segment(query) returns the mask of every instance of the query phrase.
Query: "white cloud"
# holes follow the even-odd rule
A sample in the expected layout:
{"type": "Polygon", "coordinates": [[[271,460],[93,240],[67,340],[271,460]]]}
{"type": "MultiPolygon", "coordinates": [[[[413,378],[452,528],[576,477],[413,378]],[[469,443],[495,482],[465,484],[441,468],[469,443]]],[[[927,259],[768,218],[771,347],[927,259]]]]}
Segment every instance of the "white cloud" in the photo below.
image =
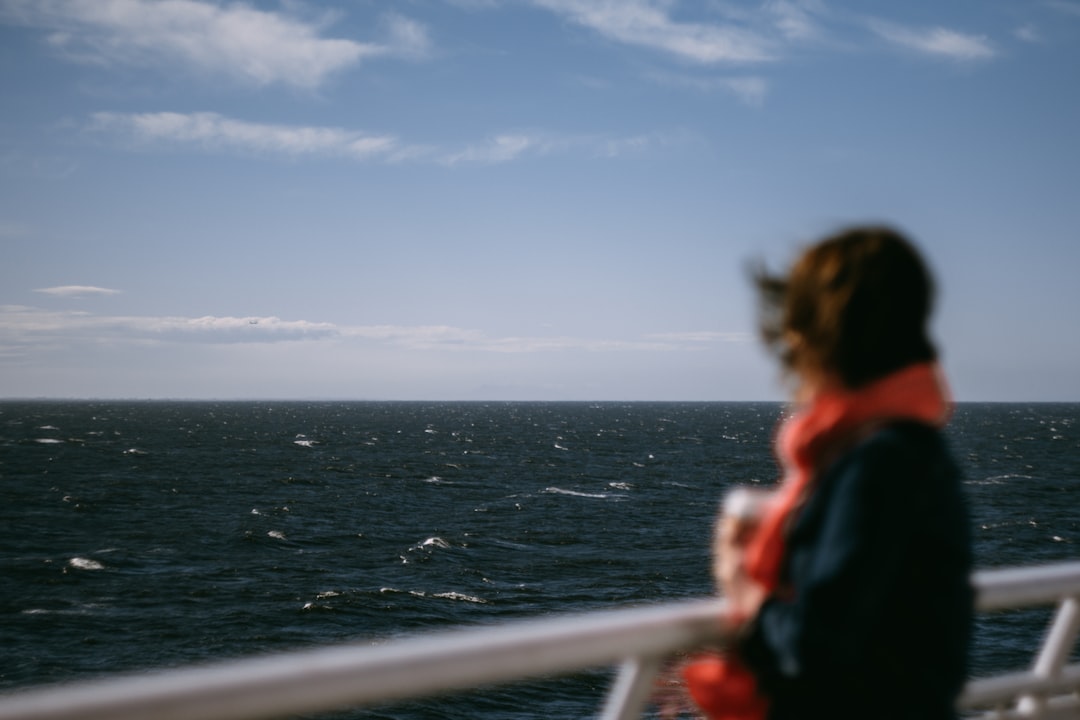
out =
{"type": "Polygon", "coordinates": [[[6,20],[49,30],[48,43],[74,60],[93,63],[142,65],[151,62],[185,66],[209,74],[223,74],[258,86],[278,83],[304,88],[318,88],[330,74],[369,58],[380,56],[415,56],[425,54],[430,44],[423,26],[394,14],[384,20],[385,38],[379,42],[361,43],[351,39],[322,37],[324,23],[314,23],[284,13],[261,10],[242,3],[219,4],[196,0],[7,0],[0,12],[6,20]]]}
{"type": "Polygon", "coordinates": [[[533,4],[561,15],[578,24],[619,42],[658,50],[685,60],[701,63],[734,62],[758,62],[771,59],[774,54],[772,43],[762,35],[739,27],[695,22],[678,22],[670,16],[671,0],[532,0],[533,4]]]}
{"type": "Polygon", "coordinates": [[[477,144],[471,144],[460,150],[442,151],[437,156],[437,161],[448,166],[463,164],[499,164],[530,157],[537,157],[561,153],[578,152],[590,157],[615,158],[656,147],[672,146],[687,141],[677,134],[652,133],[631,136],[571,135],[559,136],[537,132],[501,134],[477,144]]]}
{"type": "Polygon", "coordinates": [[[1063,13],[1075,16],[1080,17],[1080,2],[1076,2],[1072,0],[1045,0],[1043,4],[1053,9],[1063,13]]]}
{"type": "Polygon", "coordinates": [[[112,289],[93,286],[73,285],[35,289],[35,292],[62,297],[82,297],[88,295],[113,295],[118,294],[122,291],[112,289]]]}
{"type": "Polygon", "coordinates": [[[387,54],[411,57],[425,57],[431,49],[431,43],[425,26],[415,21],[400,15],[392,14],[384,17],[384,24],[388,31],[388,39],[383,51],[387,54]]]}
{"type": "Polygon", "coordinates": [[[1017,38],[1025,42],[1034,43],[1038,43],[1042,41],[1042,38],[1036,28],[1032,24],[1028,24],[1019,27],[1014,30],[1014,33],[1017,38]]]}
{"type": "Polygon", "coordinates": [[[337,335],[337,330],[332,324],[282,320],[276,317],[244,317],[118,316],[99,315],[78,311],[50,311],[24,306],[0,306],[0,345],[31,345],[43,342],[136,342],[153,340],[178,342],[191,341],[206,343],[261,342],[323,338],[337,335]]]}
{"type": "Polygon", "coordinates": [[[543,153],[553,148],[551,141],[546,141],[535,135],[523,134],[504,134],[495,137],[486,142],[479,145],[470,145],[463,150],[443,155],[441,162],[448,165],[454,165],[462,163],[483,164],[496,164],[508,162],[518,158],[528,151],[543,153]]]}
{"type": "Polygon", "coordinates": [[[592,157],[616,157],[630,151],[639,151],[653,145],[670,145],[672,138],[657,134],[626,137],[592,136],[558,136],[536,132],[513,132],[500,134],[483,141],[456,148],[401,143],[396,137],[330,127],[280,125],[243,121],[212,113],[183,113],[167,112],[128,114],[102,112],[93,115],[89,130],[114,133],[130,141],[142,144],[165,143],[180,145],[195,145],[206,150],[239,151],[286,155],[335,157],[358,160],[379,160],[390,163],[427,162],[451,166],[474,164],[494,165],[559,152],[580,151],[592,157]]]}
{"type": "Polygon", "coordinates": [[[486,10],[495,8],[500,5],[501,0],[446,0],[447,3],[465,10],[486,10]]]}
{"type": "Polygon", "coordinates": [[[364,159],[394,150],[398,142],[393,137],[329,127],[291,126],[246,122],[211,113],[189,113],[159,112],[155,113],[132,114],[98,113],[93,116],[93,129],[120,132],[140,141],[159,141],[196,144],[204,147],[298,155],[326,155],[364,159]]]}
{"type": "Polygon", "coordinates": [[[364,343],[428,351],[503,353],[527,353],[571,351],[610,352],[642,351],[655,352],[697,350],[715,343],[743,342],[749,337],[743,333],[701,332],[654,334],[632,339],[586,338],[563,336],[492,336],[480,330],[439,325],[427,326],[373,325],[356,326],[269,317],[204,316],[200,317],[164,316],[111,316],[72,311],[49,311],[29,306],[0,306],[0,345],[13,355],[15,347],[27,352],[36,347],[55,347],[81,344],[166,342],[207,344],[266,343],[292,341],[324,341],[364,343]]]}
{"type": "Polygon", "coordinates": [[[741,343],[754,341],[755,337],[752,333],[740,332],[696,331],[692,332],[652,334],[647,336],[647,338],[664,342],[679,343],[741,343]]]}
{"type": "Polygon", "coordinates": [[[822,32],[813,15],[824,13],[824,6],[817,0],[770,0],[764,5],[765,9],[772,17],[777,28],[786,39],[793,40],[804,40],[816,37],[822,32]]]}
{"type": "Polygon", "coordinates": [[[763,103],[768,92],[768,81],[760,76],[730,77],[705,77],[667,73],[650,73],[648,78],[660,84],[678,88],[684,88],[704,93],[724,92],[735,96],[746,105],[759,108],[763,103]]]}
{"type": "Polygon", "coordinates": [[[870,21],[870,29],[884,39],[896,45],[924,54],[966,61],[983,60],[994,57],[996,53],[993,47],[985,37],[966,34],[940,27],[915,29],[880,20],[870,21]]]}

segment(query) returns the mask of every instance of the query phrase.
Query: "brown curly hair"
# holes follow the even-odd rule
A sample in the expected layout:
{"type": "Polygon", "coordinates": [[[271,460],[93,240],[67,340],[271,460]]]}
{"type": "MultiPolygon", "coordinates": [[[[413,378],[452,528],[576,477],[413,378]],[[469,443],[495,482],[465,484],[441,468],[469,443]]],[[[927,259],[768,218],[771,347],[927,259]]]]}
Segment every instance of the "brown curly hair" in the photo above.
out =
{"type": "Polygon", "coordinates": [[[914,246],[900,233],[885,226],[852,227],[817,243],[804,251],[786,276],[773,275],[762,269],[754,274],[760,298],[760,329],[767,346],[777,354],[786,372],[797,377],[833,377],[848,389],[855,389],[912,363],[936,360],[937,352],[927,335],[927,324],[932,308],[934,289],[930,273],[914,246]]]}

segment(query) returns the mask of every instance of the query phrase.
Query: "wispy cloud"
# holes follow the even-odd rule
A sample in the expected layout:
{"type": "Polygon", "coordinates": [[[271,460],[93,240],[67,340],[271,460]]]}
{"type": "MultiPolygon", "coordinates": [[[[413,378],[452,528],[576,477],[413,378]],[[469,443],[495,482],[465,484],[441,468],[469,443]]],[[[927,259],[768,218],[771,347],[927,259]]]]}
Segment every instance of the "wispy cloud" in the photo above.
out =
{"type": "Polygon", "coordinates": [[[412,20],[393,14],[386,16],[378,30],[379,40],[367,42],[323,36],[329,16],[315,22],[284,13],[261,10],[242,3],[221,4],[195,0],[6,0],[0,11],[2,19],[46,30],[48,44],[72,59],[88,63],[143,65],[150,63],[187,67],[212,75],[224,74],[246,83],[264,85],[279,83],[302,88],[316,88],[331,74],[366,59],[382,56],[420,56],[428,51],[430,43],[425,28],[412,20]]]}
{"type": "Polygon", "coordinates": [[[60,286],[36,289],[35,292],[61,297],[67,297],[71,298],[82,297],[90,295],[115,295],[120,293],[121,291],[114,289],[93,286],[75,285],[68,285],[66,286],[60,286]]]}
{"type": "Polygon", "coordinates": [[[158,341],[215,343],[252,342],[269,342],[323,338],[339,334],[332,324],[282,320],[276,317],[247,317],[113,316],[74,311],[51,311],[25,306],[0,306],[0,344],[9,346],[34,344],[42,341],[91,342],[135,342],[158,341]]]}
{"type": "Polygon", "coordinates": [[[1034,43],[1039,43],[1043,41],[1036,27],[1030,24],[1026,24],[1015,29],[1014,34],[1017,38],[1025,42],[1034,43]]]}
{"type": "Polygon", "coordinates": [[[746,105],[753,107],[761,107],[768,93],[768,83],[766,79],[758,76],[732,77],[706,77],[682,74],[654,72],[647,75],[649,79],[662,85],[705,93],[721,92],[733,95],[746,105]]]}
{"type": "Polygon", "coordinates": [[[962,33],[942,27],[922,28],[913,28],[882,20],[872,20],[869,25],[871,30],[880,37],[900,47],[927,55],[965,61],[987,60],[995,56],[996,52],[986,37],[962,33]]]}
{"type": "Polygon", "coordinates": [[[532,0],[534,5],[559,14],[572,22],[595,31],[608,38],[622,43],[653,49],[687,60],[700,63],[739,62],[760,62],[774,58],[774,46],[768,38],[754,31],[737,26],[696,22],[681,22],[671,18],[671,0],[532,0]]]}
{"type": "Polygon", "coordinates": [[[1080,3],[1073,0],[1044,0],[1043,4],[1048,7],[1057,11],[1077,17],[1080,17],[1080,3]]]}
{"type": "Polygon", "coordinates": [[[112,133],[126,141],[142,145],[165,144],[196,147],[211,151],[248,152],[274,155],[335,157],[356,160],[378,160],[389,163],[422,162],[441,164],[445,166],[498,164],[556,153],[579,152],[591,157],[615,157],[655,145],[671,145],[673,138],[656,134],[622,137],[588,135],[560,136],[536,131],[501,133],[484,140],[458,147],[402,143],[397,137],[331,127],[286,125],[249,122],[207,112],[197,113],[164,112],[132,114],[104,113],[94,114],[88,127],[91,131],[112,133]]]}
{"type": "Polygon", "coordinates": [[[787,40],[805,40],[817,37],[823,32],[816,16],[825,13],[825,6],[818,0],[770,0],[764,4],[764,10],[771,16],[776,27],[787,40]]]}
{"type": "Polygon", "coordinates": [[[754,337],[752,333],[738,332],[698,331],[691,332],[652,334],[645,336],[649,339],[663,342],[678,343],[698,343],[702,344],[717,343],[740,343],[753,341],[754,337]]]}
{"type": "Polygon", "coordinates": [[[207,112],[190,113],[159,112],[134,114],[98,113],[94,115],[91,129],[118,132],[141,142],[166,142],[199,145],[206,148],[250,151],[292,155],[327,155],[365,159],[375,155],[388,153],[398,147],[395,137],[329,127],[293,126],[246,122],[207,112]]]}
{"type": "Polygon", "coordinates": [[[554,143],[539,136],[527,134],[501,134],[481,144],[467,146],[462,150],[442,155],[440,162],[449,165],[464,163],[497,164],[515,160],[527,152],[544,153],[554,148],[554,143]]]}
{"type": "Polygon", "coordinates": [[[427,351],[506,353],[526,353],[570,351],[609,352],[643,351],[652,352],[691,351],[719,343],[743,342],[750,338],[745,334],[710,332],[654,334],[631,339],[587,338],[564,336],[493,336],[480,330],[450,326],[350,325],[255,316],[245,317],[221,316],[188,317],[172,316],[112,316],[70,311],[49,311],[29,306],[0,306],[0,345],[12,355],[17,347],[25,351],[42,346],[76,345],[82,343],[192,343],[216,345],[222,344],[326,341],[371,343],[427,351]]]}

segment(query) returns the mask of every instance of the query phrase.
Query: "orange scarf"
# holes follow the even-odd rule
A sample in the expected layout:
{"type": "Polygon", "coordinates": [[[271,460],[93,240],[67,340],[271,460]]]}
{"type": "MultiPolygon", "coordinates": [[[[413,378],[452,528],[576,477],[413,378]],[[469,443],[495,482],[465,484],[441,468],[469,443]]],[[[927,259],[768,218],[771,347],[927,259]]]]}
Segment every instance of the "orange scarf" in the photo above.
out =
{"type": "MultiPolygon", "coordinates": [[[[913,420],[939,427],[943,426],[949,417],[951,404],[944,381],[936,365],[928,363],[909,366],[856,391],[831,389],[821,392],[802,410],[783,423],[777,437],[776,448],[785,475],[747,547],[744,564],[747,574],[770,594],[778,587],[785,551],[785,536],[792,517],[808,495],[817,474],[863,434],[886,422],[898,420],[913,420]]],[[[685,668],[684,675],[690,695],[711,720],[759,720],[765,716],[768,704],[757,692],[753,675],[732,657],[710,657],[693,662],[685,668]]]]}

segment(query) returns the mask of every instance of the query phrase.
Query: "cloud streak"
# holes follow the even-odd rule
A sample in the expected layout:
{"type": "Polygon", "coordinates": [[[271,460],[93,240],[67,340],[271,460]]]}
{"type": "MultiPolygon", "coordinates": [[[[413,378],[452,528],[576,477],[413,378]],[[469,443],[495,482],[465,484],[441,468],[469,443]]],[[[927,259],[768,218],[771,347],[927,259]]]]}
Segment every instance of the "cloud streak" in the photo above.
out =
{"type": "Polygon", "coordinates": [[[681,59],[703,64],[760,62],[775,58],[773,44],[763,35],[735,26],[693,22],[677,22],[666,12],[672,3],[663,0],[533,0],[534,5],[556,13],[579,25],[590,29],[605,37],[626,44],[653,49],[681,59]]]}
{"type": "Polygon", "coordinates": [[[99,315],[73,311],[50,311],[32,307],[8,305],[0,308],[0,355],[15,356],[31,352],[34,348],[110,343],[192,343],[210,345],[228,344],[326,341],[382,345],[420,351],[516,353],[563,352],[569,351],[610,352],[644,351],[649,352],[694,351],[719,343],[744,342],[751,338],[746,334],[709,332],[655,334],[629,339],[583,338],[564,336],[514,336],[494,337],[480,330],[440,325],[422,326],[378,325],[355,326],[300,320],[285,320],[272,316],[261,317],[207,316],[200,317],[99,315]]]}
{"type": "Polygon", "coordinates": [[[382,38],[376,42],[359,42],[351,39],[323,37],[325,22],[315,23],[282,13],[260,10],[243,3],[217,4],[196,0],[9,0],[0,11],[5,19],[48,31],[47,43],[72,60],[103,65],[142,65],[153,63],[191,68],[208,75],[225,75],[244,83],[259,86],[277,84],[310,89],[322,85],[331,74],[369,59],[379,57],[417,57],[428,53],[430,43],[425,28],[417,23],[397,15],[387,15],[382,24],[382,38]]]}
{"type": "Polygon", "coordinates": [[[328,127],[294,126],[247,122],[208,112],[190,113],[159,112],[134,114],[96,113],[92,119],[91,130],[116,132],[141,142],[167,142],[181,144],[195,144],[208,149],[224,149],[292,155],[325,155],[365,159],[394,150],[398,143],[394,137],[328,127]]]}
{"type": "Polygon", "coordinates": [[[92,295],[106,296],[120,294],[119,290],[93,286],[75,285],[68,285],[66,286],[60,286],[36,289],[35,292],[46,294],[59,297],[77,298],[92,295]]]}
{"type": "Polygon", "coordinates": [[[195,146],[210,151],[242,152],[297,157],[332,157],[362,161],[378,160],[389,163],[424,162],[448,166],[469,165],[495,165],[532,157],[577,151],[596,157],[614,157],[645,149],[656,144],[670,144],[673,139],[657,135],[644,135],[628,137],[583,136],[556,136],[535,131],[502,133],[485,140],[458,148],[404,143],[395,136],[331,127],[287,125],[249,122],[210,112],[187,113],[165,112],[128,114],[102,112],[92,115],[88,130],[109,133],[139,145],[170,144],[180,146],[195,146]]]}
{"type": "Polygon", "coordinates": [[[702,77],[689,75],[666,73],[649,73],[648,79],[665,86],[683,89],[688,89],[707,94],[721,92],[733,95],[746,105],[753,107],[761,107],[768,93],[768,83],[764,78],[755,76],[735,77],[702,77]]]}
{"type": "Polygon", "coordinates": [[[985,37],[962,33],[942,27],[922,28],[913,28],[881,20],[870,21],[870,29],[880,37],[897,46],[926,55],[964,61],[987,60],[996,56],[996,51],[985,37]]]}
{"type": "Polygon", "coordinates": [[[332,324],[301,321],[286,321],[276,317],[217,317],[147,316],[99,315],[78,311],[49,311],[29,306],[0,306],[0,345],[32,345],[42,341],[93,342],[137,342],[154,341],[218,343],[247,342],[273,342],[295,340],[319,339],[338,335],[337,329],[332,324]]]}

